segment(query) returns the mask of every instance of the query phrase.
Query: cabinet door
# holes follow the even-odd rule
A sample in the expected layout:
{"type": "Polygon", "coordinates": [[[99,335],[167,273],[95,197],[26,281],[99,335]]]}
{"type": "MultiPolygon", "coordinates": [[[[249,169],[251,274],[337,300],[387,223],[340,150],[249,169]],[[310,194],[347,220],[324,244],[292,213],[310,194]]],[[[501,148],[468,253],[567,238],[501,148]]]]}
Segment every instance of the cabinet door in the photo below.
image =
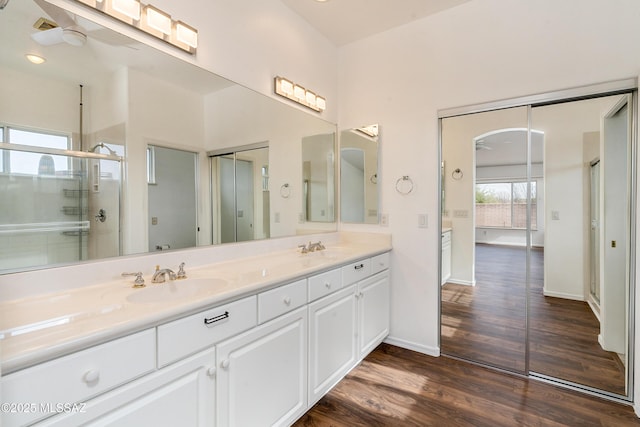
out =
{"type": "Polygon", "coordinates": [[[37,425],[41,427],[64,427],[85,425],[94,426],[116,426],[120,427],[157,426],[213,427],[215,422],[215,352],[213,348],[185,359],[89,401],[84,405],[76,406],[73,411],[49,418],[37,425]]]}
{"type": "Polygon", "coordinates": [[[306,386],[307,358],[307,308],[300,308],[222,343],[217,348],[218,363],[217,392],[218,399],[217,418],[219,426],[257,426],[289,425],[307,410],[306,386]]]}
{"type": "Polygon", "coordinates": [[[356,285],[349,287],[309,304],[309,353],[309,407],[318,400],[339,381],[357,363],[356,342],[356,314],[357,309],[355,295],[356,285]]]}
{"type": "Polygon", "coordinates": [[[389,334],[390,305],[389,301],[390,283],[388,270],[371,277],[358,283],[359,288],[357,293],[358,305],[358,339],[359,357],[363,358],[375,348],[389,334]]]}

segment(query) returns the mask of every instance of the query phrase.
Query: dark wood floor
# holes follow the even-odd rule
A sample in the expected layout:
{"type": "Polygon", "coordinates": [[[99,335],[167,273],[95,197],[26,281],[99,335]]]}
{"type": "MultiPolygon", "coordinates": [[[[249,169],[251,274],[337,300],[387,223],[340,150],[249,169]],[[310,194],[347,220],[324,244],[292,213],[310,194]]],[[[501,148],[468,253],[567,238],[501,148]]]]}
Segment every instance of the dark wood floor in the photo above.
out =
{"type": "MultiPolygon", "coordinates": [[[[489,245],[476,245],[476,287],[448,284],[442,287],[442,352],[523,373],[525,369],[525,252],[523,248],[489,245]]],[[[602,350],[597,341],[599,326],[597,320],[585,302],[543,296],[543,250],[532,250],[529,303],[530,309],[529,337],[530,347],[530,371],[555,377],[620,394],[625,395],[625,369],[616,354],[602,350]]]]}
{"type": "Polygon", "coordinates": [[[490,427],[507,426],[640,426],[640,420],[636,418],[631,407],[614,403],[525,378],[492,370],[446,357],[436,358],[386,344],[382,344],[295,424],[296,427],[309,426],[323,427],[384,426],[437,426],[442,427],[459,426],[490,427]]]}

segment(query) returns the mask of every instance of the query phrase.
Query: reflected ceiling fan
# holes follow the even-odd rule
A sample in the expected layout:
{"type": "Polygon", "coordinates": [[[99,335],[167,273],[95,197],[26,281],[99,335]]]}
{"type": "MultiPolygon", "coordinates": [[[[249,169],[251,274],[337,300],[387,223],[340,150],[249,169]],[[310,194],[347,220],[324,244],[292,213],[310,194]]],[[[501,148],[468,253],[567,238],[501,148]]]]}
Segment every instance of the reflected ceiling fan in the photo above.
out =
{"type": "Polygon", "coordinates": [[[47,46],[64,43],[79,47],[85,45],[87,38],[86,29],[80,25],[76,23],[72,16],[64,10],[43,0],[33,0],[53,21],[42,18],[38,20],[34,26],[41,31],[31,34],[32,39],[41,45],[47,46]]]}

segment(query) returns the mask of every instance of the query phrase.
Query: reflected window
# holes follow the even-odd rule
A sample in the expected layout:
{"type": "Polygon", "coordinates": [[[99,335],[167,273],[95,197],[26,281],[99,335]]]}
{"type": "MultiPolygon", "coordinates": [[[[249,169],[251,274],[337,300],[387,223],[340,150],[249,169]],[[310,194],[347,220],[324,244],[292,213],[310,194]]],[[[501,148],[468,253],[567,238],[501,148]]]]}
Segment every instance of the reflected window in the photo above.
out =
{"type": "MultiPolygon", "coordinates": [[[[527,182],[515,181],[513,182],[503,182],[477,183],[475,195],[476,223],[476,227],[514,228],[518,229],[522,229],[526,228],[527,196],[527,182]]],[[[531,181],[531,225],[532,229],[536,228],[537,197],[536,186],[536,181],[531,181]]]]}
{"type": "MultiPolygon", "coordinates": [[[[27,152],[3,150],[1,171],[7,173],[33,175],[54,175],[58,171],[65,171],[69,169],[69,158],[65,156],[49,155],[45,154],[36,157],[31,153],[27,152]]],[[[27,146],[68,150],[71,145],[71,138],[67,135],[23,129],[6,126],[2,128],[1,142],[5,142],[27,146]]]]}

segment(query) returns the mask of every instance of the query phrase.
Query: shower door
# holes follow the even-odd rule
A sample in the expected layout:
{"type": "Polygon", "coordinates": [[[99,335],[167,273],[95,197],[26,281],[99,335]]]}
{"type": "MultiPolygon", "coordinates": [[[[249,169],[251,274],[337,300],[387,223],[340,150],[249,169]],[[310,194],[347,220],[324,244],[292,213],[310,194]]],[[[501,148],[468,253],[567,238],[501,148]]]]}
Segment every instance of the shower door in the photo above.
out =
{"type": "Polygon", "coordinates": [[[67,150],[24,145],[17,135],[11,143],[1,143],[0,156],[0,194],[2,198],[0,205],[0,271],[11,271],[120,255],[120,210],[121,172],[120,157],[67,150]]]}
{"type": "Polygon", "coordinates": [[[633,139],[633,91],[617,90],[606,94],[540,101],[545,96],[531,97],[536,103],[518,101],[524,106],[473,113],[443,115],[441,121],[442,162],[445,166],[441,185],[447,189],[442,208],[442,227],[451,229],[451,276],[441,288],[441,350],[443,354],[550,381],[575,389],[623,400],[631,400],[633,325],[635,205],[635,143],[633,139]]]}

